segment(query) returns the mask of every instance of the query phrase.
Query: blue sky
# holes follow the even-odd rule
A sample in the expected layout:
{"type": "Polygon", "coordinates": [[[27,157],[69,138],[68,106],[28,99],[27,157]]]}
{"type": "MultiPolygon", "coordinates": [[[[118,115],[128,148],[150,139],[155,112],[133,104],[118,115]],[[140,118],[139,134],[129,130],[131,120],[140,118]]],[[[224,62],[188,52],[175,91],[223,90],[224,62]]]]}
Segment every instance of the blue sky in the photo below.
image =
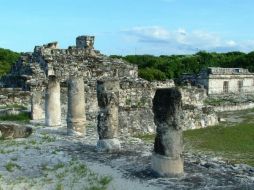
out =
{"type": "Polygon", "coordinates": [[[245,52],[254,51],[254,13],[253,9],[254,5],[254,0],[44,0],[40,1],[30,0],[0,0],[0,47],[8,48],[17,51],[33,51],[34,45],[41,45],[53,41],[58,41],[61,48],[66,48],[70,45],[74,45],[76,36],[87,34],[96,36],[95,48],[106,54],[153,54],[157,55],[164,54],[187,54],[194,53],[200,50],[223,52],[236,50],[245,52]]]}

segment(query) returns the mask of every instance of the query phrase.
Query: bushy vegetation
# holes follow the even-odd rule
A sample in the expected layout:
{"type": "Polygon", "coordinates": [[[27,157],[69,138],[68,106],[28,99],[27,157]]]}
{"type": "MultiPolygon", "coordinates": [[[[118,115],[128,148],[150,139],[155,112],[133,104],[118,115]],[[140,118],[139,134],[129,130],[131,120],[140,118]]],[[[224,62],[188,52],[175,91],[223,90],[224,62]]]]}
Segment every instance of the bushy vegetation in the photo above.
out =
{"type": "Polygon", "coordinates": [[[2,76],[10,71],[12,64],[13,64],[17,61],[20,56],[20,54],[7,49],[0,48],[0,76],[2,76]]]}
{"type": "Polygon", "coordinates": [[[26,112],[22,112],[16,115],[1,115],[0,117],[0,121],[17,121],[28,122],[30,119],[30,114],[26,112]]]}
{"type": "Polygon", "coordinates": [[[167,56],[163,55],[159,56],[147,55],[137,55],[117,56],[113,55],[110,57],[117,58],[122,58],[127,61],[134,64],[138,65],[139,71],[139,76],[145,79],[150,80],[160,80],[176,78],[183,73],[196,74],[203,68],[210,67],[237,67],[246,68],[253,72],[254,70],[254,52],[246,53],[239,52],[219,53],[210,53],[202,51],[192,55],[175,55],[167,56]]]}

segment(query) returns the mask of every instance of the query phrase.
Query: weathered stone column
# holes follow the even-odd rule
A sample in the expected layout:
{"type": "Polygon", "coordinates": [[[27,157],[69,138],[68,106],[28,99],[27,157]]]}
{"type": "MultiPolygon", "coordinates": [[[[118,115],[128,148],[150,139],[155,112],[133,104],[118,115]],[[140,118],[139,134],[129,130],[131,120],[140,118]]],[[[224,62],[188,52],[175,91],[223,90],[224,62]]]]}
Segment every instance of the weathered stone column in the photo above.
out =
{"type": "Polygon", "coordinates": [[[119,143],[118,136],[118,115],[119,93],[119,89],[120,89],[118,80],[105,80],[103,81],[97,81],[97,95],[98,103],[100,110],[98,116],[98,121],[97,128],[99,136],[99,140],[97,144],[97,149],[100,151],[108,151],[108,152],[120,150],[121,148],[120,141],[119,143]]]}
{"type": "Polygon", "coordinates": [[[177,89],[174,88],[170,89],[158,89],[155,94],[153,101],[154,122],[157,127],[156,132],[157,132],[155,140],[154,148],[154,152],[152,156],[152,169],[160,176],[172,177],[179,176],[183,175],[183,159],[182,155],[183,149],[182,138],[181,117],[182,113],[181,102],[181,93],[177,89]]]}
{"type": "Polygon", "coordinates": [[[61,111],[60,92],[60,82],[58,81],[57,80],[55,76],[49,76],[45,99],[45,117],[46,125],[52,127],[57,127],[61,126],[61,111]]]}
{"type": "Polygon", "coordinates": [[[42,90],[41,89],[39,90],[37,89],[35,90],[36,89],[32,90],[31,101],[31,116],[33,120],[36,120],[45,119],[45,115],[43,107],[44,107],[43,94],[42,90]]]}
{"type": "Polygon", "coordinates": [[[67,124],[67,134],[70,135],[84,136],[86,132],[85,123],[86,125],[85,106],[85,101],[84,84],[83,77],[73,77],[75,76],[71,77],[70,78],[68,82],[68,103],[67,124]]]}

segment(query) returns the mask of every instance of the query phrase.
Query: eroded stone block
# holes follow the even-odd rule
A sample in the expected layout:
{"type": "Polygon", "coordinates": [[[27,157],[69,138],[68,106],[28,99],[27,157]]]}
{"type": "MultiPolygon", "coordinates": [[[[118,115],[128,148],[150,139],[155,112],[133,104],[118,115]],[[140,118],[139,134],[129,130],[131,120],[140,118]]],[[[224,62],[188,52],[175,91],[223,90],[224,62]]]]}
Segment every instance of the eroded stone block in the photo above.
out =
{"type": "Polygon", "coordinates": [[[14,124],[0,124],[0,137],[4,139],[21,138],[25,138],[31,135],[32,133],[32,128],[30,127],[14,124]]]}
{"type": "Polygon", "coordinates": [[[99,151],[100,150],[119,150],[120,148],[120,143],[117,138],[118,138],[118,115],[119,93],[119,81],[117,80],[105,80],[103,81],[97,81],[97,94],[98,104],[100,108],[100,110],[98,114],[98,121],[97,128],[99,136],[99,140],[97,146],[99,151]]]}
{"type": "Polygon", "coordinates": [[[156,131],[156,135],[154,147],[154,152],[152,158],[152,168],[158,175],[163,176],[179,176],[183,174],[183,161],[182,154],[183,150],[182,135],[182,129],[181,122],[182,112],[181,93],[177,89],[174,88],[170,89],[158,89],[153,100],[154,121],[157,127],[156,131]]]}

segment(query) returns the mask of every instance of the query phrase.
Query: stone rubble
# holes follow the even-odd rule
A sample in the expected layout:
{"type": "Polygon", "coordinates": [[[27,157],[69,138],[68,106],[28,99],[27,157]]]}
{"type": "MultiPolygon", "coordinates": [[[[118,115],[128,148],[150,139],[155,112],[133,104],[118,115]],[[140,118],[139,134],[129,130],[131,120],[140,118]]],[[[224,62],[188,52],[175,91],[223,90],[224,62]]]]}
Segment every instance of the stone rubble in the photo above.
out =
{"type": "Polygon", "coordinates": [[[21,138],[25,138],[31,135],[32,133],[32,128],[27,126],[15,124],[13,123],[1,123],[0,126],[0,138],[5,139],[21,138]]]}

